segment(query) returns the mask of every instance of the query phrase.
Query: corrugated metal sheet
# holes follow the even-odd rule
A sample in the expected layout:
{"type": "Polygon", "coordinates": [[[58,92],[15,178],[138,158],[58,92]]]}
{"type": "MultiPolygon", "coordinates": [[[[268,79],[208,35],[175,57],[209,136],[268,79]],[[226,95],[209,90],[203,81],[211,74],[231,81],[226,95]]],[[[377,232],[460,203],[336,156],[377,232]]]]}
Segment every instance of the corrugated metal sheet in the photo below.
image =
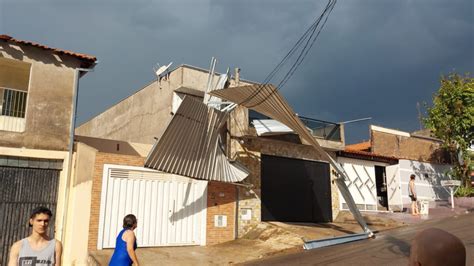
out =
{"type": "Polygon", "coordinates": [[[264,85],[253,85],[229,88],[210,92],[210,94],[233,102],[254,110],[260,113],[278,121],[284,124],[297,133],[306,144],[310,144],[319,147],[317,142],[285,100],[278,92],[274,86],[269,84],[264,85]]]}
{"type": "Polygon", "coordinates": [[[186,87],[181,86],[173,91],[178,92],[203,98],[205,94],[205,92],[199,90],[186,87]]]}
{"type": "Polygon", "coordinates": [[[219,138],[222,127],[228,118],[228,114],[219,111],[189,97],[185,97],[177,111],[160,140],[157,141],[149,154],[145,163],[145,167],[194,178],[208,180],[212,180],[224,182],[240,182],[248,176],[248,171],[243,167],[235,163],[229,162],[221,146],[219,138]]]}
{"type": "Polygon", "coordinates": [[[347,175],[342,167],[322,149],[316,140],[306,128],[303,123],[274,86],[269,84],[253,85],[227,88],[210,92],[210,94],[246,107],[254,110],[260,113],[278,121],[286,125],[299,135],[304,143],[312,145],[318,153],[330,163],[336,170],[341,178],[335,180],[341,193],[346,201],[350,210],[363,229],[367,232],[371,232],[356,205],[344,180],[348,180],[347,175]]]}
{"type": "Polygon", "coordinates": [[[221,102],[222,102],[220,98],[213,96],[212,97],[209,93],[210,91],[223,89],[228,79],[228,75],[226,74],[221,74],[217,83],[215,87],[213,88],[209,86],[206,91],[203,102],[207,105],[215,108],[219,110],[221,110],[221,102]]]}

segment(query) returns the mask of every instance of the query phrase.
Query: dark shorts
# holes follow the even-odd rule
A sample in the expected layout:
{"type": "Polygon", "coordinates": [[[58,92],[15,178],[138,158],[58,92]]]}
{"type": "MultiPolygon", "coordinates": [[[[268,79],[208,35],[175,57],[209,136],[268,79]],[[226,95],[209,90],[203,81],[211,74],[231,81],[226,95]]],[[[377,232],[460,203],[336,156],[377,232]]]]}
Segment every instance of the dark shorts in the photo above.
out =
{"type": "Polygon", "coordinates": [[[417,200],[415,196],[414,195],[410,195],[408,196],[412,199],[410,200],[413,201],[413,202],[417,200]]]}

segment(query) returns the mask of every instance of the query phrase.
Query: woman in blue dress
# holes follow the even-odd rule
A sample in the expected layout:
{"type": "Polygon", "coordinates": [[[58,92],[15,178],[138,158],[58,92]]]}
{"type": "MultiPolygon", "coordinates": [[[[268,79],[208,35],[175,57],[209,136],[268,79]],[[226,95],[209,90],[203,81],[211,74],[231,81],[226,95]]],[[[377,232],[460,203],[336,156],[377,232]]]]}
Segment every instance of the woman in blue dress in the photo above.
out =
{"type": "Polygon", "coordinates": [[[135,235],[133,231],[137,226],[137,219],[133,214],[129,214],[124,217],[123,222],[123,228],[118,235],[116,239],[116,244],[114,252],[108,266],[122,266],[139,265],[137,257],[135,251],[137,247],[135,235]]]}

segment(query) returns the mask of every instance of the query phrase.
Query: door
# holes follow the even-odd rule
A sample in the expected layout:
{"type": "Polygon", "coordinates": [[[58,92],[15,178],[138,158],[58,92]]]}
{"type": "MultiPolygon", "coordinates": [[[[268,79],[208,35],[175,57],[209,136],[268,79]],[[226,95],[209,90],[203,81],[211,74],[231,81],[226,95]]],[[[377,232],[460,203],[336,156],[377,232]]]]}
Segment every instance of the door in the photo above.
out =
{"type": "Polygon", "coordinates": [[[387,184],[385,168],[386,167],[374,165],[375,170],[375,174],[376,188],[378,202],[377,209],[379,210],[381,209],[388,210],[387,184]]]}
{"type": "Polygon", "coordinates": [[[399,165],[392,165],[390,166],[386,166],[387,190],[387,196],[388,200],[389,210],[396,211],[402,211],[403,207],[401,195],[400,178],[399,169],[399,165]]]}
{"type": "MultiPolygon", "coordinates": [[[[29,216],[32,210],[39,206],[44,206],[52,210],[54,215],[56,209],[59,179],[59,170],[12,167],[0,167],[0,224],[2,228],[0,231],[0,265],[6,265],[10,246],[16,241],[28,236],[30,231],[28,224],[29,216]]],[[[53,215],[49,228],[49,236],[54,237],[55,224],[53,215]]]]}
{"type": "Polygon", "coordinates": [[[332,219],[331,194],[330,188],[329,165],[321,162],[262,155],[261,186],[262,216],[262,221],[306,222],[330,222],[332,219]]]}
{"type": "Polygon", "coordinates": [[[207,182],[138,167],[128,167],[113,165],[104,165],[103,185],[101,199],[101,204],[98,245],[98,249],[115,247],[116,236],[122,228],[122,220],[124,216],[131,213],[137,217],[138,225],[136,232],[138,246],[143,247],[184,245],[201,245],[205,243],[206,212],[207,198],[207,182]]]}

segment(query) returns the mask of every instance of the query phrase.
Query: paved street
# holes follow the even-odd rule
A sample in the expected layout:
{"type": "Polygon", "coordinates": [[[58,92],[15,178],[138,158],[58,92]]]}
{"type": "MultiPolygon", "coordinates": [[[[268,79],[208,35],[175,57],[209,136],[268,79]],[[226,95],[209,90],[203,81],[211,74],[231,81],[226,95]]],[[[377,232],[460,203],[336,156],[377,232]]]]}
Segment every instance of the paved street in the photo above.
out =
{"type": "Polygon", "coordinates": [[[461,239],[466,246],[467,254],[467,265],[474,265],[474,213],[469,213],[441,219],[431,220],[392,230],[386,231],[377,235],[376,239],[372,239],[335,246],[301,252],[288,255],[273,257],[269,259],[253,261],[244,265],[333,265],[407,265],[410,249],[410,244],[417,232],[432,227],[443,229],[455,235],[461,239]]]}

